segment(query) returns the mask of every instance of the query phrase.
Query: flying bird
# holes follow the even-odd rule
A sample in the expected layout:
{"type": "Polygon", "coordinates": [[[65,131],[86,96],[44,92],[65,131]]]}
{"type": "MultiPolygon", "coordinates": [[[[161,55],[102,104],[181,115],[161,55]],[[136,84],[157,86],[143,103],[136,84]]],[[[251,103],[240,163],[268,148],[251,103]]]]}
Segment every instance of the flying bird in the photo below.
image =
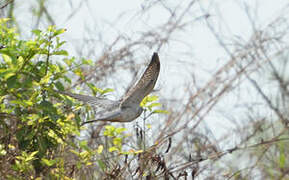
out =
{"type": "Polygon", "coordinates": [[[119,100],[115,101],[104,98],[97,97],[77,94],[72,93],[68,92],[58,92],[60,93],[69,96],[82,102],[90,105],[95,108],[100,107],[104,109],[96,113],[94,120],[87,121],[82,123],[82,125],[98,121],[123,122],[130,122],[134,120],[141,115],[144,109],[140,107],[140,103],[143,99],[146,96],[152,91],[156,83],[159,74],[160,68],[160,63],[159,58],[157,53],[154,53],[150,63],[147,67],[144,73],[136,84],[130,88],[128,92],[119,100]]]}

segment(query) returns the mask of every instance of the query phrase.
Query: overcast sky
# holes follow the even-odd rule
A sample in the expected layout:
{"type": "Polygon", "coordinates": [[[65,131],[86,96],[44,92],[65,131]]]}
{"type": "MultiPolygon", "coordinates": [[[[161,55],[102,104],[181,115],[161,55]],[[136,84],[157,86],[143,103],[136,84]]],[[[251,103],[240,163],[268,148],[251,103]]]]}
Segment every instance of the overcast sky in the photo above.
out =
{"type": "MultiPolygon", "coordinates": [[[[172,43],[162,49],[160,53],[161,63],[161,72],[157,87],[164,99],[174,90],[176,97],[182,93],[183,88],[177,88],[192,82],[186,82],[186,77],[190,77],[190,72],[194,72],[199,84],[204,84],[210,79],[212,74],[223,64],[229,60],[228,56],[225,52],[219,45],[216,39],[208,29],[204,20],[202,17],[205,13],[200,10],[201,5],[210,15],[209,20],[214,26],[223,39],[235,37],[242,38],[245,42],[250,39],[252,31],[250,21],[244,9],[248,5],[249,13],[254,19],[258,28],[266,27],[270,23],[277,17],[287,11],[284,8],[288,6],[288,1],[284,0],[217,0],[213,1],[201,0],[195,6],[195,17],[191,17],[192,25],[184,34],[176,34],[174,38],[185,43],[172,43]],[[190,56],[183,55],[188,52],[190,56]]],[[[99,1],[89,0],[84,3],[80,10],[67,21],[67,18],[70,6],[62,1],[49,1],[49,6],[50,12],[57,14],[56,25],[67,29],[67,33],[64,35],[69,44],[76,43],[84,37],[87,29],[104,32],[104,40],[111,41],[120,31],[131,37],[135,37],[140,30],[149,29],[165,22],[169,14],[161,8],[157,7],[151,10],[149,14],[145,16],[138,16],[135,14],[141,10],[142,6],[147,1],[135,0],[124,0],[120,1],[112,0],[99,1]]],[[[250,91],[246,91],[242,96],[247,97],[242,102],[234,96],[227,96],[220,105],[219,109],[223,109],[230,100],[230,107],[225,108],[230,116],[235,110],[238,116],[242,114],[236,107],[241,103],[245,103],[255,97],[250,97],[250,91]]],[[[230,127],[230,123],[219,117],[217,113],[212,113],[211,118],[207,118],[206,122],[211,129],[222,128],[226,129],[230,127]]],[[[27,21],[28,16],[22,16],[18,19],[31,28],[31,21],[27,21]]],[[[143,63],[149,59],[152,54],[148,54],[147,59],[142,62],[137,62],[137,64],[143,63]]],[[[73,1],[74,6],[82,1],[73,1]]],[[[21,11],[26,11],[25,6],[21,6],[21,11]]],[[[130,82],[131,78],[123,80],[126,83],[130,82]]],[[[172,4],[180,1],[171,0],[172,4]]],[[[74,51],[71,51],[72,56],[74,51]]],[[[142,71],[145,68],[141,67],[142,71]]]]}

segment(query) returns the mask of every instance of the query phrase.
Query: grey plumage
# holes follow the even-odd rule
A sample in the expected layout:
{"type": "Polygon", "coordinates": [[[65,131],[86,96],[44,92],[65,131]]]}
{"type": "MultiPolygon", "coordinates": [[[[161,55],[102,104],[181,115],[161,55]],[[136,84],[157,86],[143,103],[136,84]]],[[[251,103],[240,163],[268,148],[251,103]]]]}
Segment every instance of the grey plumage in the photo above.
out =
{"type": "Polygon", "coordinates": [[[156,83],[159,74],[160,68],[160,63],[159,58],[157,53],[154,53],[150,63],[143,74],[138,82],[118,101],[114,101],[104,98],[76,94],[68,92],[59,92],[62,94],[69,96],[78,100],[84,103],[86,103],[94,107],[101,107],[105,109],[96,113],[96,119],[84,122],[82,125],[93,122],[98,121],[122,122],[128,122],[132,121],[141,115],[143,109],[139,105],[143,98],[149,94],[153,89],[156,83]]]}

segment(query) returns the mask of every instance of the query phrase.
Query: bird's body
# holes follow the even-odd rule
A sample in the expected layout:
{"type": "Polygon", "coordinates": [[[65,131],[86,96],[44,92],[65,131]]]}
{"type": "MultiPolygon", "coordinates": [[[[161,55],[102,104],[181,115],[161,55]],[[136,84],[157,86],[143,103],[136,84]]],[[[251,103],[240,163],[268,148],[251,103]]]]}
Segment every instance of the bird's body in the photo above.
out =
{"type": "MultiPolygon", "coordinates": [[[[139,116],[140,116],[143,111],[143,109],[142,108],[138,106],[133,106],[135,107],[118,107],[116,108],[111,111],[104,110],[97,113],[98,117],[95,118],[99,121],[103,121],[120,122],[130,122],[137,118],[139,116]]],[[[88,122],[90,122],[89,120],[88,122]]],[[[86,121],[85,123],[87,123],[86,121]]]]}
{"type": "Polygon", "coordinates": [[[89,123],[97,121],[123,122],[130,122],[140,116],[143,111],[139,104],[143,99],[146,96],[152,91],[156,83],[159,74],[160,68],[160,64],[158,54],[154,52],[150,63],[146,69],[144,73],[138,82],[118,101],[114,101],[104,98],[76,94],[68,92],[60,92],[60,93],[71,97],[88,104],[94,107],[102,107],[104,110],[97,112],[96,115],[95,120],[86,121],[83,124],[89,123]]]}

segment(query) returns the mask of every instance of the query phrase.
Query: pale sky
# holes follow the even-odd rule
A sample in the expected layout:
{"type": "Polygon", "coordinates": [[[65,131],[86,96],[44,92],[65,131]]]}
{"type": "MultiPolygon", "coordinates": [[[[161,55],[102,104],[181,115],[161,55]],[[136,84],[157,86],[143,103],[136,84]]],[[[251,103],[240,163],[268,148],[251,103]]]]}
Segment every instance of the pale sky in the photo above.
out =
{"type": "MultiPolygon", "coordinates": [[[[223,64],[228,61],[228,56],[220,46],[213,35],[208,29],[204,20],[200,19],[195,19],[205,14],[199,10],[195,12],[196,17],[191,17],[192,24],[184,34],[175,34],[174,38],[187,44],[178,43],[172,43],[164,47],[160,53],[161,63],[161,71],[157,86],[160,90],[159,95],[164,99],[171,96],[172,89],[175,96],[180,98],[185,88],[178,88],[191,83],[186,81],[190,76],[191,72],[195,73],[199,85],[205,84],[210,79],[212,74],[223,64]],[[183,54],[184,52],[189,53],[190,57],[183,54]]],[[[63,38],[70,43],[74,43],[83,38],[86,29],[106,32],[103,38],[109,42],[116,36],[118,32],[125,32],[126,35],[133,38],[140,31],[154,27],[164,22],[168,14],[160,8],[156,7],[149,14],[149,16],[132,16],[140,10],[142,5],[146,1],[136,0],[124,0],[120,1],[112,0],[99,1],[89,0],[69,21],[66,21],[67,14],[68,4],[61,1],[51,0],[49,3],[50,12],[58,14],[56,21],[57,27],[68,29],[63,38]]],[[[249,39],[252,32],[250,22],[244,10],[245,4],[247,4],[258,28],[265,27],[280,15],[287,12],[281,8],[288,7],[288,1],[284,0],[218,0],[212,1],[200,0],[201,4],[210,14],[209,20],[217,29],[218,33],[224,38],[241,37],[245,42],[249,39]]],[[[222,111],[229,116],[242,115],[240,109],[234,108],[239,104],[249,102],[255,97],[250,97],[250,89],[241,94],[242,100],[236,98],[236,95],[226,96],[217,107],[217,110],[222,111]],[[228,100],[231,104],[228,108],[228,100]]],[[[212,129],[222,129],[226,131],[232,125],[219,115],[218,112],[212,112],[210,118],[206,118],[206,123],[212,129]]],[[[28,28],[31,27],[30,21],[27,21],[28,16],[23,16],[18,18],[26,24],[28,28]]],[[[141,62],[137,62],[138,65],[150,59],[151,54],[148,54],[148,58],[141,62]]],[[[133,78],[127,78],[123,81],[128,84],[133,78]]],[[[194,9],[200,9],[197,2],[194,9]]],[[[116,90],[116,93],[112,96],[117,96],[120,91],[116,90]]],[[[23,6],[20,11],[28,11],[23,6]]],[[[74,5],[81,0],[73,1],[74,5]]],[[[172,0],[171,4],[179,1],[172,0]]],[[[145,67],[141,67],[141,72],[145,67]]]]}

